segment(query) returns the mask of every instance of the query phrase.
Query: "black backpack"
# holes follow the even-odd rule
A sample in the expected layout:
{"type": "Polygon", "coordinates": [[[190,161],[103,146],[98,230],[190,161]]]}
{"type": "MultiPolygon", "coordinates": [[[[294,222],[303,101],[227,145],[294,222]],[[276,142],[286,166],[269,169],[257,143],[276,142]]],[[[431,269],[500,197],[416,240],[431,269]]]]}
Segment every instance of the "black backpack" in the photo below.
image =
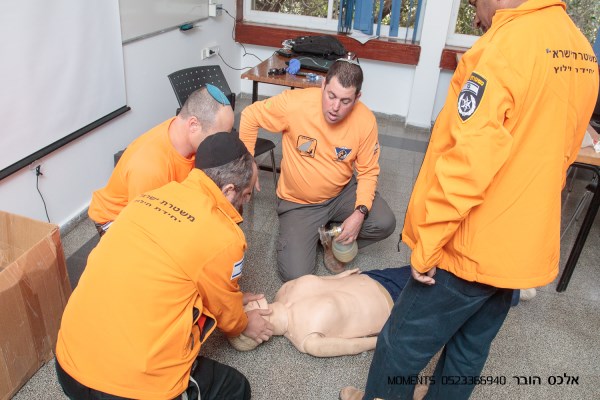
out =
{"type": "Polygon", "coordinates": [[[324,35],[322,36],[300,36],[293,40],[294,43],[292,47],[292,52],[302,55],[306,55],[319,57],[330,60],[338,59],[345,56],[347,51],[339,40],[333,36],[324,35]]]}

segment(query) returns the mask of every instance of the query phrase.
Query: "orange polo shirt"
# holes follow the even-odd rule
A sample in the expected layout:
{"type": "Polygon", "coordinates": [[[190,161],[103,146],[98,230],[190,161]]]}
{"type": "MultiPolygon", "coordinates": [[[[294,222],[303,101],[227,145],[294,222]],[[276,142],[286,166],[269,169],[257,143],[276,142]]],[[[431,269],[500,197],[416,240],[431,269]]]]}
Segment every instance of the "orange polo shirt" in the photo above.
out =
{"type": "Polygon", "coordinates": [[[330,124],[325,120],[322,110],[322,88],[309,88],[300,90],[289,90],[263,101],[256,102],[244,109],[240,124],[240,138],[253,155],[259,126],[271,132],[282,132],[282,148],[281,175],[278,183],[277,194],[282,199],[301,204],[318,204],[337,196],[349,181],[356,169],[358,183],[356,205],[365,205],[370,209],[374,198],[379,172],[379,154],[378,131],[375,116],[362,102],[358,101],[350,113],[340,123],[330,124]]]}

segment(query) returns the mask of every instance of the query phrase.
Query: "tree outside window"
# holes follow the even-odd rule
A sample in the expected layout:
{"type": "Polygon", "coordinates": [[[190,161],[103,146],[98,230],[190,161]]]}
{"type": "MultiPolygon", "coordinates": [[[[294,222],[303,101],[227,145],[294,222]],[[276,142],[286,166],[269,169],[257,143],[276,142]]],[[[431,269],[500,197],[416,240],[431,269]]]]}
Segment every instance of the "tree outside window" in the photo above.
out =
{"type": "MultiPolygon", "coordinates": [[[[328,14],[329,0],[254,0],[252,3],[252,10],[259,11],[307,16],[315,17],[326,18],[328,14]]],[[[332,12],[334,8],[336,12],[339,4],[339,0],[336,0],[332,6],[332,12]]],[[[335,16],[337,20],[337,13],[335,16]]]]}
{"type": "MultiPolygon", "coordinates": [[[[271,23],[284,24],[288,22],[285,16],[312,17],[313,21],[304,23],[290,21],[289,25],[300,26],[310,28],[315,18],[323,19],[333,31],[336,27],[339,9],[339,0],[247,0],[252,11],[265,12],[273,15],[271,23]]],[[[567,5],[567,12],[592,44],[595,40],[600,22],[600,0],[564,0],[567,5]]],[[[468,4],[468,0],[454,0],[459,3],[458,10],[454,9],[452,18],[456,18],[456,23],[450,36],[458,36],[458,40],[449,40],[449,44],[460,45],[470,47],[474,40],[467,37],[479,36],[482,34],[481,30],[474,28],[472,23],[474,15],[474,8],[468,4]]],[[[402,6],[400,26],[409,28],[414,26],[414,19],[417,0],[402,0],[402,6]]],[[[383,0],[382,25],[389,26],[392,0],[383,0]]],[[[375,23],[377,23],[377,18],[380,2],[375,0],[375,23]]],[[[433,1],[430,6],[435,6],[433,1]]]]}
{"type": "MultiPolygon", "coordinates": [[[[327,18],[329,14],[332,20],[337,21],[339,13],[339,0],[251,0],[251,11],[257,11],[310,17],[327,18]]],[[[413,27],[415,22],[415,16],[418,3],[418,0],[401,0],[400,27],[413,27]]],[[[392,0],[384,0],[383,4],[382,21],[382,25],[390,26],[392,0]]],[[[380,6],[380,1],[374,0],[374,23],[377,24],[378,14],[380,6]]]]}

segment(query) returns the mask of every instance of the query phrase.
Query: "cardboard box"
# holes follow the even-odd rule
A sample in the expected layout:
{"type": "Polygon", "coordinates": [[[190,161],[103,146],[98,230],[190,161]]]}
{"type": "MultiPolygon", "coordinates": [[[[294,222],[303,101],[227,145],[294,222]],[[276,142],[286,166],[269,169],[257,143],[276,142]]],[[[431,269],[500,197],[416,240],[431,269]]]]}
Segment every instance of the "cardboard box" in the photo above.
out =
{"type": "Polygon", "coordinates": [[[42,365],[52,359],[63,310],[71,292],[58,226],[0,211],[0,399],[10,399],[42,365]]]}

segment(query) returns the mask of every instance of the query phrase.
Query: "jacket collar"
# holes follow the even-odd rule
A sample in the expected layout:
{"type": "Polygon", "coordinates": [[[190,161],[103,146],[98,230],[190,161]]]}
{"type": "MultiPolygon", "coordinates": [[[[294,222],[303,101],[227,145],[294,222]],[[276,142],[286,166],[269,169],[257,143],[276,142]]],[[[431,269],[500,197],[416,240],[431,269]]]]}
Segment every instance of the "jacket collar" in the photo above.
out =
{"type": "Polygon", "coordinates": [[[515,8],[510,8],[497,10],[492,20],[492,28],[496,29],[505,23],[513,19],[522,15],[548,7],[559,6],[566,10],[566,4],[559,0],[527,0],[519,6],[515,8]]]}
{"type": "Polygon", "coordinates": [[[224,195],[221,190],[204,172],[194,167],[190,172],[187,178],[182,183],[183,185],[194,188],[200,188],[214,200],[216,207],[229,217],[234,223],[238,224],[242,222],[243,218],[235,208],[224,195]]]}

